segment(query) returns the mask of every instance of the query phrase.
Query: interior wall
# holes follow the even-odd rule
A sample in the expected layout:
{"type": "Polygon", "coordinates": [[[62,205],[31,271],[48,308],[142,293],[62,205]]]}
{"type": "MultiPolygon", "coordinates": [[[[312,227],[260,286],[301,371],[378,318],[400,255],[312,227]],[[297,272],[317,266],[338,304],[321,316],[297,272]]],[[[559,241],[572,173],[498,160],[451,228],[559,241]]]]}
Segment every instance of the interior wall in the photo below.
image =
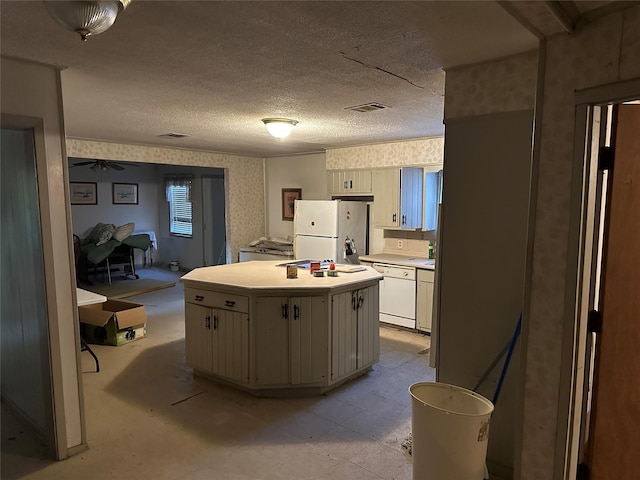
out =
{"type": "MultiPolygon", "coordinates": [[[[180,166],[160,165],[158,183],[164,185],[164,175],[193,175],[192,190],[191,194],[192,200],[192,237],[185,237],[169,234],[169,203],[167,202],[164,188],[158,188],[157,200],[159,219],[159,239],[158,260],[161,265],[173,261],[179,262],[181,270],[188,270],[199,267],[204,266],[204,242],[202,176],[222,173],[221,169],[204,168],[180,166]]],[[[225,219],[223,213],[219,219],[223,226],[225,219]]]]}
{"type": "Polygon", "coordinates": [[[586,25],[571,35],[554,38],[547,42],[544,69],[544,96],[542,100],[542,121],[539,129],[540,143],[537,185],[532,186],[537,192],[533,246],[527,351],[526,355],[520,478],[526,480],[545,478],[563,479],[567,419],[570,400],[566,393],[571,381],[571,344],[562,340],[571,336],[575,328],[573,313],[577,260],[573,254],[580,240],[570,228],[572,216],[579,215],[579,188],[573,189],[573,152],[575,137],[575,92],[587,88],[640,78],[640,5],[612,14],[586,25]]]}
{"type": "MultiPolygon", "coordinates": [[[[532,130],[537,71],[537,51],[501,60],[447,71],[445,93],[445,154],[440,259],[437,269],[440,296],[438,322],[438,380],[473,388],[484,372],[510,339],[523,306],[532,130]]],[[[518,415],[517,394],[520,384],[519,349],[515,352],[492,422],[487,456],[491,471],[509,478],[513,475],[518,415]]],[[[492,399],[500,371],[498,367],[481,387],[480,393],[492,399]]]]}
{"type": "MultiPolygon", "coordinates": [[[[444,180],[439,271],[438,362],[436,380],[472,389],[511,339],[523,307],[531,153],[531,136],[533,121],[533,109],[516,112],[498,113],[446,121],[444,180]],[[469,232],[482,232],[481,238],[474,238],[469,232]]],[[[520,349],[516,348],[511,359],[501,393],[492,416],[487,455],[490,471],[508,479],[513,476],[520,367],[520,349]]],[[[490,399],[494,397],[501,371],[502,361],[481,385],[477,392],[490,399]]]]}
{"type": "Polygon", "coordinates": [[[3,401],[10,403],[12,408],[20,412],[45,440],[50,450],[54,451],[55,438],[53,424],[53,401],[49,393],[51,389],[48,324],[38,192],[33,129],[3,124],[1,142],[0,204],[2,208],[1,231],[11,233],[3,238],[0,249],[1,254],[0,287],[1,303],[0,328],[2,380],[1,385],[3,401]]]}
{"type": "Polygon", "coordinates": [[[293,221],[282,220],[282,188],[302,188],[302,199],[309,200],[328,200],[327,192],[326,169],[326,155],[323,153],[313,154],[266,158],[264,162],[266,193],[266,204],[267,219],[266,228],[267,236],[282,238],[293,237],[293,221]]]}
{"type": "Polygon", "coordinates": [[[439,164],[443,164],[444,137],[432,137],[421,139],[402,141],[327,150],[326,155],[326,170],[353,169],[396,166],[439,164]]]}
{"type": "Polygon", "coordinates": [[[74,276],[68,182],[65,154],[61,92],[59,71],[47,66],[3,58],[1,60],[1,114],[40,119],[41,130],[36,136],[36,159],[41,220],[41,226],[49,332],[52,390],[54,405],[57,457],[64,458],[86,445],[82,407],[82,391],[80,381],[78,318],[74,276]]]}
{"type": "Polygon", "coordinates": [[[229,258],[237,259],[239,248],[247,245],[253,240],[265,235],[265,214],[263,164],[262,158],[181,149],[122,144],[74,139],[67,139],[68,155],[72,157],[127,161],[184,166],[224,168],[226,173],[227,191],[227,206],[228,246],[229,258]]]}
{"type": "MultiPolygon", "coordinates": [[[[143,230],[158,231],[158,189],[160,188],[159,167],[155,165],[135,164],[135,166],[124,165],[125,170],[119,171],[111,169],[104,171],[99,170],[95,171],[88,166],[70,167],[69,172],[70,182],[97,182],[97,205],[71,205],[72,221],[73,232],[83,239],[97,223],[113,224],[118,226],[131,222],[135,223],[135,230],[143,230]],[[138,183],[138,205],[114,204],[112,197],[112,183],[138,183]]],[[[69,162],[72,166],[78,160],[70,159],[69,162]]]]}

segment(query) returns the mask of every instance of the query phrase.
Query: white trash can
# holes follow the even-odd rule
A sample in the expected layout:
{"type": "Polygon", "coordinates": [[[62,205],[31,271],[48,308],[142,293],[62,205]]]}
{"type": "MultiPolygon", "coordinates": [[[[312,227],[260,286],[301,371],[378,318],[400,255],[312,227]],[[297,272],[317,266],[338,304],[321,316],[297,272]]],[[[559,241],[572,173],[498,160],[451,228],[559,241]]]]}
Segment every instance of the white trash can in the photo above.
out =
{"type": "Polygon", "coordinates": [[[483,480],[484,476],[489,429],[489,420],[494,407],[491,401],[476,393],[461,387],[442,383],[421,382],[410,385],[409,390],[412,397],[412,444],[413,480],[483,480]]]}
{"type": "Polygon", "coordinates": [[[170,270],[174,272],[178,272],[179,270],[179,266],[180,266],[178,261],[171,261],[169,264],[170,270]]]}

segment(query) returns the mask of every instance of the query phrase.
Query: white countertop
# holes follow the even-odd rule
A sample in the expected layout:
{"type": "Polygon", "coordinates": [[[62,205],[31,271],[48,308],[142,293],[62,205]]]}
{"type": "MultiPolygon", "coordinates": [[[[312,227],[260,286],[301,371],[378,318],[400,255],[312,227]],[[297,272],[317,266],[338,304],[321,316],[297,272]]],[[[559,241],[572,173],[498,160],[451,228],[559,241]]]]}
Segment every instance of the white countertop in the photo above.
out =
{"type": "Polygon", "coordinates": [[[374,262],[413,267],[422,269],[435,270],[435,259],[429,259],[425,257],[406,256],[395,254],[380,253],[382,254],[364,255],[359,257],[361,261],[374,262]]]}
{"type": "Polygon", "coordinates": [[[298,268],[298,277],[294,279],[286,278],[286,267],[276,265],[283,264],[279,261],[252,261],[207,267],[197,268],[181,277],[180,281],[186,284],[211,284],[252,289],[287,289],[292,288],[329,290],[351,284],[355,284],[367,281],[383,279],[382,275],[369,266],[362,271],[349,273],[339,272],[337,277],[313,277],[308,269],[298,268]]]}
{"type": "Polygon", "coordinates": [[[78,288],[76,288],[77,294],[77,306],[83,306],[98,303],[102,303],[107,301],[107,297],[99,294],[78,288]]]}

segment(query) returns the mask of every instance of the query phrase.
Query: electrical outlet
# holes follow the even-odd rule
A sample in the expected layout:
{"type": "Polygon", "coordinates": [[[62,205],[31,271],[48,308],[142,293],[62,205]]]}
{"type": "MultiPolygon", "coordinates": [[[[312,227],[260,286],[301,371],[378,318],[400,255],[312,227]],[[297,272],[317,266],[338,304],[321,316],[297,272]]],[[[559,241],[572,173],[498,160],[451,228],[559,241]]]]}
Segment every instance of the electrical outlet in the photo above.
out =
{"type": "Polygon", "coordinates": [[[402,240],[398,240],[397,245],[398,249],[402,249],[403,248],[403,244],[402,240]]]}

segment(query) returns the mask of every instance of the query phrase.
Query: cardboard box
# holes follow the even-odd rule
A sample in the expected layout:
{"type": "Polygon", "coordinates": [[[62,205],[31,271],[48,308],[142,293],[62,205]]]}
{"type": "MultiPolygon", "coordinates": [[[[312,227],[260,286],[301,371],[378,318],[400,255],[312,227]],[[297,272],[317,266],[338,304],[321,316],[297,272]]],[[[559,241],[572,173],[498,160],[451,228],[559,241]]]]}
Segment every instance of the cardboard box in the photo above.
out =
{"type": "Polygon", "coordinates": [[[81,323],[81,335],[87,343],[119,346],[146,337],[146,313],[143,305],[120,300],[109,299],[105,302],[93,304],[79,307],[79,319],[81,323]]]}

